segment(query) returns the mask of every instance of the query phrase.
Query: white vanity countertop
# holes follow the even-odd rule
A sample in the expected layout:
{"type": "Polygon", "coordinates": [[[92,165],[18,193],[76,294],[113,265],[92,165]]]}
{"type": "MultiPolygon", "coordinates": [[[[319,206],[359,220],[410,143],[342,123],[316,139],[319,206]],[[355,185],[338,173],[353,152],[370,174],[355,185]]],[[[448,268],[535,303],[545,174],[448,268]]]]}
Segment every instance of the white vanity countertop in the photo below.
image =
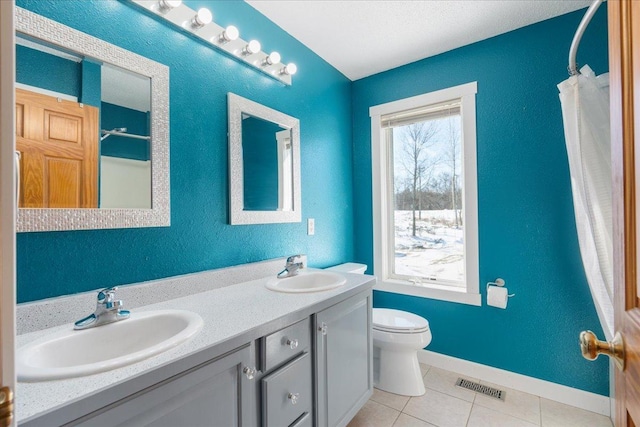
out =
{"type": "MultiPolygon", "coordinates": [[[[240,336],[247,335],[246,343],[263,335],[262,326],[298,312],[307,315],[325,308],[359,292],[369,289],[373,286],[372,276],[345,274],[347,282],[344,286],[328,291],[309,293],[281,293],[268,290],[264,285],[266,279],[255,280],[134,309],[132,313],[152,310],[171,309],[189,310],[199,314],[205,322],[202,330],[189,341],[158,355],[124,367],[93,375],[63,380],[29,383],[18,382],[16,393],[16,414],[18,423],[42,415],[65,405],[92,395],[162,366],[213,347],[240,336]]],[[[19,348],[32,341],[49,334],[70,329],[72,324],[60,326],[17,336],[16,348],[19,348]]]]}

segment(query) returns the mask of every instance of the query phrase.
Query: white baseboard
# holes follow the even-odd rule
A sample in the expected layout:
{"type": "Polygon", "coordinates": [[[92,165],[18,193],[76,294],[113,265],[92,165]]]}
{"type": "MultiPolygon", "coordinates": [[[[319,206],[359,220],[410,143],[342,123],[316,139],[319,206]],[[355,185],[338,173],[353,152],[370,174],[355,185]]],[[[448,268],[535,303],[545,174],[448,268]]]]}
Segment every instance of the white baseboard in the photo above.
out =
{"type": "Polygon", "coordinates": [[[610,417],[611,413],[610,398],[608,397],[539,379],[457,358],[421,349],[418,353],[418,359],[422,363],[442,369],[456,372],[477,379],[531,394],[610,417]]]}

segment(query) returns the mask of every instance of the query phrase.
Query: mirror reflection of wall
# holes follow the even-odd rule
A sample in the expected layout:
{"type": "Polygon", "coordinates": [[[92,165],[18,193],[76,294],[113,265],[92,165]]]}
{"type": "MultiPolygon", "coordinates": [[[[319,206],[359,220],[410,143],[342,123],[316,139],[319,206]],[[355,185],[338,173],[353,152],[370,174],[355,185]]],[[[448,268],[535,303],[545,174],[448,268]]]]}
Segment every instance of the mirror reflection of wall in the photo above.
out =
{"type": "Polygon", "coordinates": [[[21,152],[20,208],[151,208],[150,115],[150,79],[109,64],[105,64],[18,34],[16,49],[16,74],[17,150],[21,152]]]}
{"type": "Polygon", "coordinates": [[[254,116],[243,114],[242,123],[242,146],[244,193],[244,204],[243,209],[247,211],[292,211],[293,203],[291,140],[291,130],[280,125],[254,116]]]}

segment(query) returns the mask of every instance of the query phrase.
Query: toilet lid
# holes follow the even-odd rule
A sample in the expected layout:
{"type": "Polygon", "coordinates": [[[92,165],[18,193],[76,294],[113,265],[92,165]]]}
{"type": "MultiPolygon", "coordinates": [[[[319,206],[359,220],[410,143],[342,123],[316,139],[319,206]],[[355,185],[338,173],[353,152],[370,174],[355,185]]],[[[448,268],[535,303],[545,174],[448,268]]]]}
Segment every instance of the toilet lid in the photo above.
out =
{"type": "Polygon", "coordinates": [[[378,308],[373,308],[372,312],[373,328],[378,330],[390,332],[413,333],[421,333],[429,330],[429,324],[427,320],[422,317],[415,314],[399,310],[378,308]]]}

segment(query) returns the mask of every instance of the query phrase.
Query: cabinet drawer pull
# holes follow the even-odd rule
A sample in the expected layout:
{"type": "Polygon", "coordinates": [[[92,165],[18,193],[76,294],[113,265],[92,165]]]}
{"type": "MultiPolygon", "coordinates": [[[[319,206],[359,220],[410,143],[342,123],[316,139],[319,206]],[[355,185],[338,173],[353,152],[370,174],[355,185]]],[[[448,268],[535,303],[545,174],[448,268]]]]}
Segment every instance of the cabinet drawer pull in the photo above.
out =
{"type": "Polygon", "coordinates": [[[252,380],[253,380],[255,376],[256,370],[255,368],[248,367],[244,367],[243,372],[247,378],[247,379],[252,380]]]}
{"type": "Polygon", "coordinates": [[[286,345],[290,347],[290,349],[294,350],[295,349],[298,347],[299,343],[297,339],[287,339],[286,341],[286,345]]]}
{"type": "Polygon", "coordinates": [[[298,393],[288,393],[288,398],[291,402],[291,404],[295,405],[297,404],[300,397],[300,394],[298,393]]]}

